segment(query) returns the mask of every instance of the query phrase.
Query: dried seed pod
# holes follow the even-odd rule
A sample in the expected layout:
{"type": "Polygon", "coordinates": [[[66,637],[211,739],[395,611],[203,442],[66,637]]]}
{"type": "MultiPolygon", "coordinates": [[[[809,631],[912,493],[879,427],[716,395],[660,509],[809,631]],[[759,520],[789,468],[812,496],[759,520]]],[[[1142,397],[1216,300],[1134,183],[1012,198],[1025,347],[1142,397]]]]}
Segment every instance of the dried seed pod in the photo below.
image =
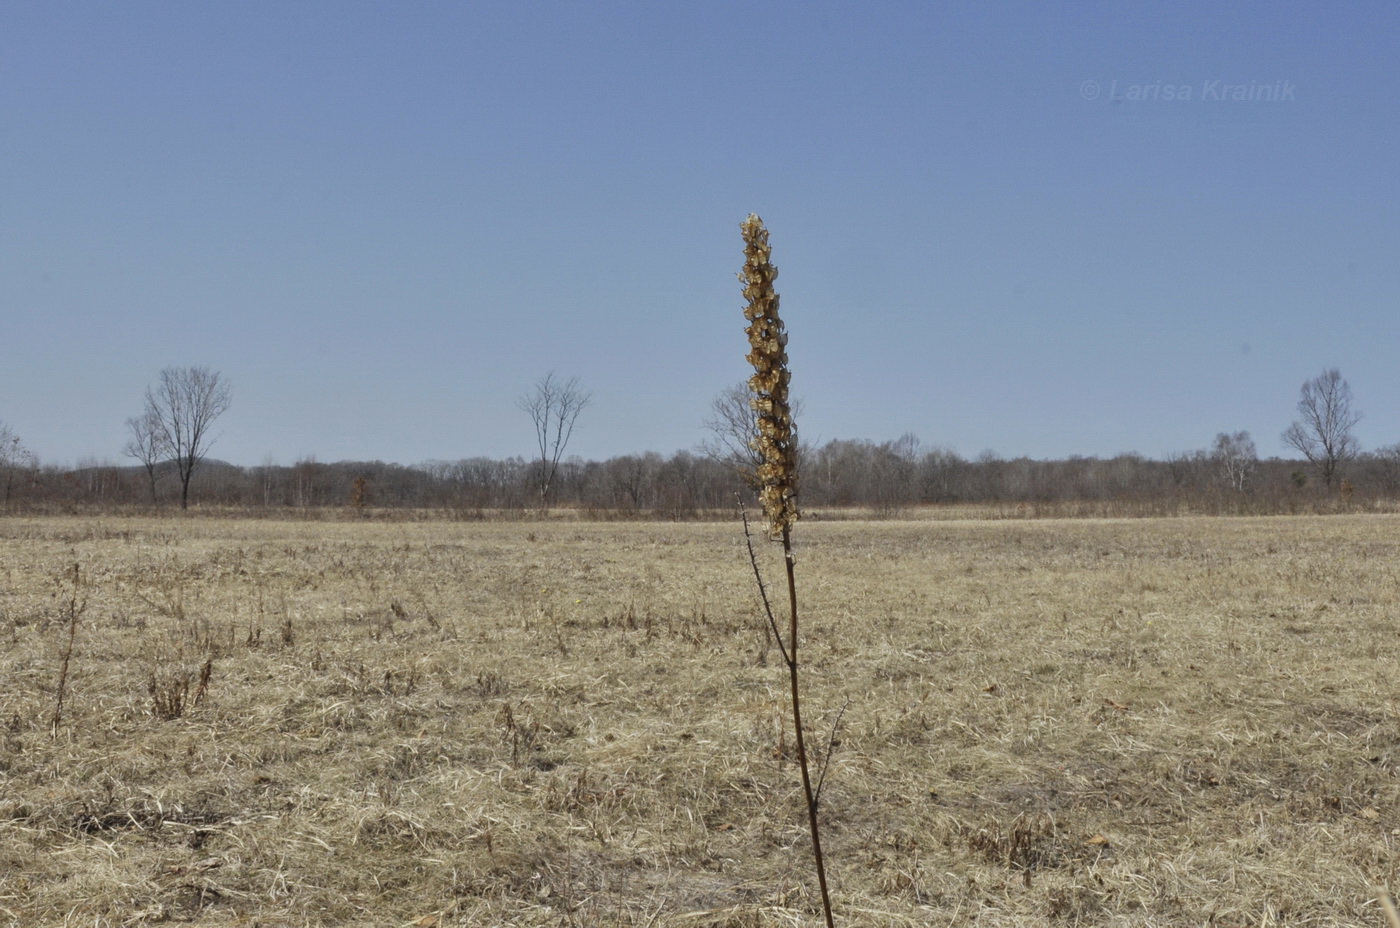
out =
{"type": "Polygon", "coordinates": [[[771,249],[767,232],[758,216],[751,214],[741,227],[745,245],[745,265],[739,276],[748,305],[744,311],[751,350],[746,357],[756,372],[748,382],[753,395],[751,404],[756,416],[756,433],[749,446],[764,459],[757,471],[760,487],[759,495],[772,537],[782,536],[799,517],[797,501],[796,437],[788,395],[790,377],[786,352],[787,336],[779,314],[779,298],[773,287],[778,270],[770,264],[771,249]]]}

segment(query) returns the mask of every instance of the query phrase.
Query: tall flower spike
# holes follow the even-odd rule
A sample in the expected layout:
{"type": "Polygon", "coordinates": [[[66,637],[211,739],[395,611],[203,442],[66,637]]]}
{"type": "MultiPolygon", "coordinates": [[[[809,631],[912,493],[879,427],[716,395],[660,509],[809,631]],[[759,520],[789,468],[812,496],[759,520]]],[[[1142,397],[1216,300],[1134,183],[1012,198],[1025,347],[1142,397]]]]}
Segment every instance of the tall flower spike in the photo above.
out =
{"type": "Polygon", "coordinates": [[[760,484],[760,500],[767,518],[770,536],[780,537],[798,520],[796,434],[792,418],[788,389],[790,377],[786,352],[787,336],[779,314],[779,298],[772,285],[779,272],[770,262],[771,251],[768,233],[758,215],[750,214],[741,227],[745,245],[745,265],[739,276],[748,304],[744,311],[751,350],[746,358],[756,371],[748,384],[753,395],[750,402],[756,416],[756,432],[749,446],[762,457],[757,472],[760,484]]]}

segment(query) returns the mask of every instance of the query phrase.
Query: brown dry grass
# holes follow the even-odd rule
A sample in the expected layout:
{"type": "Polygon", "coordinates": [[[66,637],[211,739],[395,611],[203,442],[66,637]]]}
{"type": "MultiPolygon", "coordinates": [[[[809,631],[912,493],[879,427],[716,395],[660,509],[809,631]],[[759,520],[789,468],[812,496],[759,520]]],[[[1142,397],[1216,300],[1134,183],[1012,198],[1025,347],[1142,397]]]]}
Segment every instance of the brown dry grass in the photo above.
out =
{"type": "MultiPolygon", "coordinates": [[[[737,525],[403,524],[55,518],[0,520],[0,924],[122,926],[188,921],[204,925],[475,925],[792,926],[816,921],[799,790],[785,754],[783,674],[766,638],[737,525]],[[75,561],[81,564],[85,600],[58,734],[50,733],[75,561]]],[[[809,717],[819,737],[849,697],[822,806],[839,923],[851,925],[1385,925],[1373,886],[1395,886],[1400,814],[1396,616],[1400,616],[1400,520],[1386,515],[1280,519],[805,524],[801,536],[809,717]]]]}

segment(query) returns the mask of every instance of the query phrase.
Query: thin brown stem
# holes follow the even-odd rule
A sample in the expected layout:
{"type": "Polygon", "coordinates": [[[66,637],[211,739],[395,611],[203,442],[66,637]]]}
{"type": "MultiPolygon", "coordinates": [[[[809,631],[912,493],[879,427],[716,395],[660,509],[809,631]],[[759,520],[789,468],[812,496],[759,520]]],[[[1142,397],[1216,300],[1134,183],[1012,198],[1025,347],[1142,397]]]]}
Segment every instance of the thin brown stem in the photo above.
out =
{"type": "Polygon", "coordinates": [[[838,712],[829,732],[826,750],[821,762],[821,766],[814,792],[815,803],[820,807],[822,792],[827,774],[830,770],[834,752],[839,743],[837,739],[842,719],[851,699],[847,698],[838,712]]]}
{"type": "Polygon", "coordinates": [[[741,499],[739,505],[747,549],[752,569],[754,573],[772,638],[776,642],[784,663],[790,664],[791,660],[776,621],[754,548],[746,508],[741,499]]]}
{"type": "Polygon", "coordinates": [[[817,799],[812,782],[802,723],[798,664],[798,610],[795,577],[795,560],[791,545],[790,527],[784,525],[782,533],[782,540],[789,598],[789,633],[787,657],[796,745],[813,847],[814,858],[827,928],[835,928],[820,836],[817,799]]]}
{"type": "Polygon", "coordinates": [[[69,624],[67,641],[61,664],[56,690],[55,706],[51,720],[51,734],[56,737],[61,723],[71,659],[74,647],[79,618],[86,604],[79,604],[80,570],[79,564],[75,563],[72,569],[72,578],[73,590],[67,607],[69,624]]]}

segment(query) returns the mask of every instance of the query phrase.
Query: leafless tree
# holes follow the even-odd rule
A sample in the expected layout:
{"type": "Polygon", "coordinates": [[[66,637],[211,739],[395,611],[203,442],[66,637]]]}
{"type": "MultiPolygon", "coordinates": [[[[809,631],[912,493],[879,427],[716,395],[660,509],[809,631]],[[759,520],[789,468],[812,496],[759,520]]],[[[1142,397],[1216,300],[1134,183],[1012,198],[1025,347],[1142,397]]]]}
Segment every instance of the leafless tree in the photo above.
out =
{"type": "Polygon", "coordinates": [[[1371,469],[1375,476],[1376,482],[1381,490],[1386,494],[1395,495],[1400,494],[1400,443],[1375,449],[1372,455],[1371,469]]]}
{"type": "Polygon", "coordinates": [[[1363,415],[1354,406],[1350,386],[1335,367],[1302,384],[1297,408],[1299,417],[1282,436],[1283,442],[1301,452],[1316,469],[1329,490],[1341,467],[1359,454],[1359,444],[1352,431],[1363,415]]]}
{"type": "Polygon", "coordinates": [[[20,439],[7,424],[0,423],[0,480],[3,480],[4,501],[7,506],[12,496],[15,479],[22,470],[34,467],[36,463],[33,455],[25,447],[20,439]]]}
{"type": "Polygon", "coordinates": [[[723,390],[711,401],[710,414],[702,424],[709,435],[699,446],[700,452],[708,458],[733,468],[750,487],[756,486],[756,472],[762,456],[752,448],[750,442],[757,433],[755,414],[750,404],[750,393],[747,383],[741,382],[723,390]]]}
{"type": "Polygon", "coordinates": [[[1219,433],[1216,437],[1212,455],[1213,462],[1222,481],[1233,490],[1242,492],[1249,488],[1258,464],[1257,449],[1247,430],[1233,433],[1219,433]]]}
{"type": "Polygon", "coordinates": [[[654,486],[656,473],[662,463],[661,456],[653,452],[642,455],[628,455],[610,460],[605,466],[616,499],[623,501],[633,509],[643,508],[648,492],[654,486]]]}
{"type": "MultiPolygon", "coordinates": [[[[762,462],[762,456],[749,444],[757,434],[757,422],[755,413],[750,403],[751,392],[747,383],[742,381],[723,390],[711,401],[710,414],[701,425],[710,435],[699,444],[699,452],[709,459],[733,468],[750,487],[757,487],[757,468],[762,462]]],[[[791,403],[794,421],[801,417],[803,405],[800,399],[791,403]]],[[[799,467],[800,471],[801,448],[799,447],[799,467]]]]}
{"type": "Polygon", "coordinates": [[[168,367],[161,371],[158,384],[146,392],[143,420],[150,419],[157,446],[163,448],[174,460],[181,484],[181,508],[188,508],[190,479],[205,457],[213,441],[209,431],[214,421],[229,408],[231,400],[230,388],[219,372],[213,372],[205,367],[168,367]]]}
{"type": "Polygon", "coordinates": [[[165,440],[159,417],[148,407],[141,416],[128,418],[126,423],[130,436],[124,448],[124,454],[141,462],[147,473],[152,505],[157,503],[157,483],[165,474],[158,466],[173,454],[165,440]]]}
{"type": "Polygon", "coordinates": [[[1189,451],[1170,453],[1164,459],[1171,482],[1177,490],[1191,491],[1201,489],[1208,483],[1209,477],[1210,459],[1206,452],[1199,449],[1189,451]]]}
{"type": "Polygon", "coordinates": [[[294,504],[301,508],[308,508],[316,502],[318,494],[318,485],[324,467],[317,461],[316,457],[313,453],[296,461],[293,467],[294,482],[294,504]]]}
{"type": "Polygon", "coordinates": [[[915,434],[907,432],[895,441],[886,441],[872,448],[867,472],[865,478],[877,514],[884,516],[897,516],[915,497],[914,483],[920,454],[920,441],[915,434]]]}
{"type": "Polygon", "coordinates": [[[534,388],[517,401],[517,406],[531,417],[536,436],[539,456],[538,488],[541,506],[546,506],[563,453],[569,441],[578,416],[591,404],[592,394],[582,388],[578,375],[563,381],[552,371],[535,384],[534,388]]]}

